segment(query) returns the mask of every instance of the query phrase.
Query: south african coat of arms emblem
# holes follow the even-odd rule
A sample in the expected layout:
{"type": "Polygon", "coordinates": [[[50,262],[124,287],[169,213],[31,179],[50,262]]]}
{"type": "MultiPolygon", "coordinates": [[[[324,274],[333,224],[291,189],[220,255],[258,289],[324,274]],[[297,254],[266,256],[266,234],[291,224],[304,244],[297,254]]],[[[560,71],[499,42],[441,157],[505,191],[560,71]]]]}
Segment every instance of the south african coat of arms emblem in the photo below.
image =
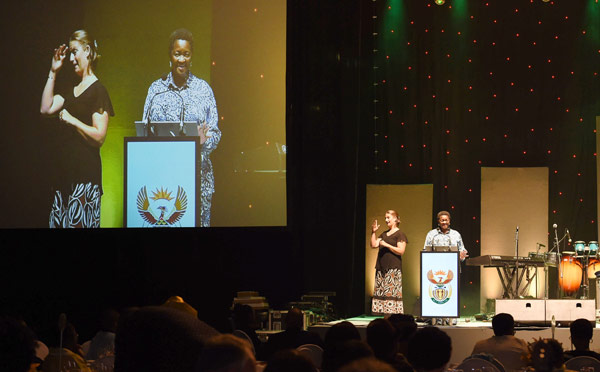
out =
{"type": "Polygon", "coordinates": [[[176,197],[173,197],[168,189],[162,188],[152,192],[152,195],[149,199],[146,189],[146,185],[139,190],[137,197],[137,208],[143,220],[151,227],[171,227],[181,220],[186,211],[188,199],[184,189],[180,186],[178,186],[176,197]]]}
{"type": "Polygon", "coordinates": [[[427,274],[427,278],[431,283],[429,286],[429,294],[432,301],[437,304],[444,304],[449,301],[452,295],[452,286],[448,284],[453,280],[454,276],[453,272],[450,270],[446,271],[440,270],[436,271],[434,275],[433,270],[429,270],[427,274]]]}

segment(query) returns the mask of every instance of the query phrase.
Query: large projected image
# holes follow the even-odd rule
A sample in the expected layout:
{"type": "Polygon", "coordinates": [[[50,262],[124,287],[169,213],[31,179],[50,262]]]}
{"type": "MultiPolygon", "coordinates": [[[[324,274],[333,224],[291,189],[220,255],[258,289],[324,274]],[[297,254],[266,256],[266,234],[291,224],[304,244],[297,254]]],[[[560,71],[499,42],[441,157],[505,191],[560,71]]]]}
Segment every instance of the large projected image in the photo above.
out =
{"type": "MultiPolygon", "coordinates": [[[[286,40],[286,2],[260,0],[251,4],[241,0],[214,2],[210,0],[169,2],[149,0],[141,7],[137,4],[109,0],[83,3],[76,27],[44,43],[47,79],[37,95],[38,104],[44,118],[40,120],[50,143],[58,149],[52,158],[52,165],[39,177],[41,182],[27,184],[39,197],[36,205],[27,207],[46,218],[40,217],[30,223],[23,217],[22,227],[128,227],[127,219],[133,211],[147,223],[134,226],[283,226],[287,224],[286,197],[285,92],[286,40]],[[149,210],[135,210],[138,201],[126,201],[125,143],[127,139],[147,136],[148,142],[157,139],[156,135],[177,137],[194,135],[198,152],[192,151],[193,159],[178,158],[189,151],[166,146],[158,148],[176,152],[163,153],[153,152],[127,165],[137,178],[144,169],[153,180],[165,178],[157,174],[159,166],[168,165],[169,182],[145,184],[149,210]],[[189,186],[189,167],[197,169],[194,186],[198,190],[188,191],[186,200],[198,204],[182,220],[172,224],[157,224],[148,214],[156,220],[162,215],[175,213],[155,201],[168,186],[176,197],[179,177],[189,186]],[[164,210],[150,210],[154,204],[164,210]]],[[[185,142],[173,140],[175,147],[185,142]]]]}

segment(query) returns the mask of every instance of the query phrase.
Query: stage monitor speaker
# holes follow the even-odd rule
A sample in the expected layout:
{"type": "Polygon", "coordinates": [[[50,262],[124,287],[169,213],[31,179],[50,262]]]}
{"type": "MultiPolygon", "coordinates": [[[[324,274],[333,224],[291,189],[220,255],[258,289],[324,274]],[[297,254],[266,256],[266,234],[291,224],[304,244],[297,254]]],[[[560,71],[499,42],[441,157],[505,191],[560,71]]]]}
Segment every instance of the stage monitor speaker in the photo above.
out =
{"type": "Polygon", "coordinates": [[[545,316],[546,312],[545,311],[546,307],[545,300],[541,299],[497,299],[495,304],[496,314],[503,313],[511,314],[516,322],[531,323],[543,323],[546,321],[545,316]]]}
{"type": "Polygon", "coordinates": [[[595,322],[595,300],[565,299],[548,299],[546,302],[546,309],[545,314],[547,323],[551,321],[554,315],[556,322],[570,322],[582,318],[587,319],[590,321],[595,322]]]}

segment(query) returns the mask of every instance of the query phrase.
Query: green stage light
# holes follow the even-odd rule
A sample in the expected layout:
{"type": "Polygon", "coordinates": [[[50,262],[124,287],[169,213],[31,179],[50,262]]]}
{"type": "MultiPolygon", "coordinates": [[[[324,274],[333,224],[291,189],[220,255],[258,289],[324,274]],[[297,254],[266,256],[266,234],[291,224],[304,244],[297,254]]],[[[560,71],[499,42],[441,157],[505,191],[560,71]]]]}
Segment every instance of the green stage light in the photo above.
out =
{"type": "Polygon", "coordinates": [[[435,2],[437,5],[441,5],[445,4],[445,0],[435,0],[435,2]]]}

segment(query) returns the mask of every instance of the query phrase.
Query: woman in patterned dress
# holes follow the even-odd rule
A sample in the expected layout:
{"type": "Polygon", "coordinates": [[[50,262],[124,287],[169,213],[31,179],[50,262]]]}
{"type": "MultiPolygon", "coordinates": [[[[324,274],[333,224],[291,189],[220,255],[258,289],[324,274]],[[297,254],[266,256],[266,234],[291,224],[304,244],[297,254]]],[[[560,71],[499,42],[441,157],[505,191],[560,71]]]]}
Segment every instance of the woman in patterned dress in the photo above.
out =
{"type": "Polygon", "coordinates": [[[372,301],[372,314],[388,316],[392,314],[403,313],[402,288],[402,256],[404,253],[408,242],[406,236],[399,228],[400,221],[398,217],[398,213],[394,210],[388,210],[385,215],[385,220],[389,229],[381,234],[377,237],[376,233],[380,226],[375,219],[372,225],[371,246],[379,249],[376,264],[375,290],[372,301]]]}
{"type": "Polygon", "coordinates": [[[202,147],[200,152],[201,182],[200,195],[201,203],[200,226],[206,227],[210,226],[210,212],[212,196],[215,191],[215,181],[210,155],[221,139],[221,132],[217,124],[219,117],[213,91],[207,82],[197,77],[190,72],[194,47],[194,39],[190,31],[182,28],[173,31],[169,40],[169,62],[172,71],[155,81],[150,86],[144,107],[143,119],[153,121],[172,121],[179,122],[182,112],[184,121],[193,121],[198,123],[199,140],[202,147]]]}
{"type": "Polygon", "coordinates": [[[50,213],[49,228],[93,228],[100,227],[100,204],[102,193],[102,168],[100,154],[100,148],[104,143],[107,133],[109,117],[114,115],[113,108],[107,90],[100,82],[94,72],[95,66],[99,56],[96,43],[85,30],[78,30],[71,35],[68,47],[63,44],[54,50],[50,71],[42,95],[40,110],[41,114],[48,116],[58,115],[60,122],[56,123],[55,131],[60,140],[60,146],[54,150],[59,156],[57,167],[61,169],[60,179],[56,180],[53,186],[54,198],[50,213]],[[55,83],[57,75],[68,55],[76,74],[81,79],[79,84],[62,92],[55,92],[55,83]]]}

